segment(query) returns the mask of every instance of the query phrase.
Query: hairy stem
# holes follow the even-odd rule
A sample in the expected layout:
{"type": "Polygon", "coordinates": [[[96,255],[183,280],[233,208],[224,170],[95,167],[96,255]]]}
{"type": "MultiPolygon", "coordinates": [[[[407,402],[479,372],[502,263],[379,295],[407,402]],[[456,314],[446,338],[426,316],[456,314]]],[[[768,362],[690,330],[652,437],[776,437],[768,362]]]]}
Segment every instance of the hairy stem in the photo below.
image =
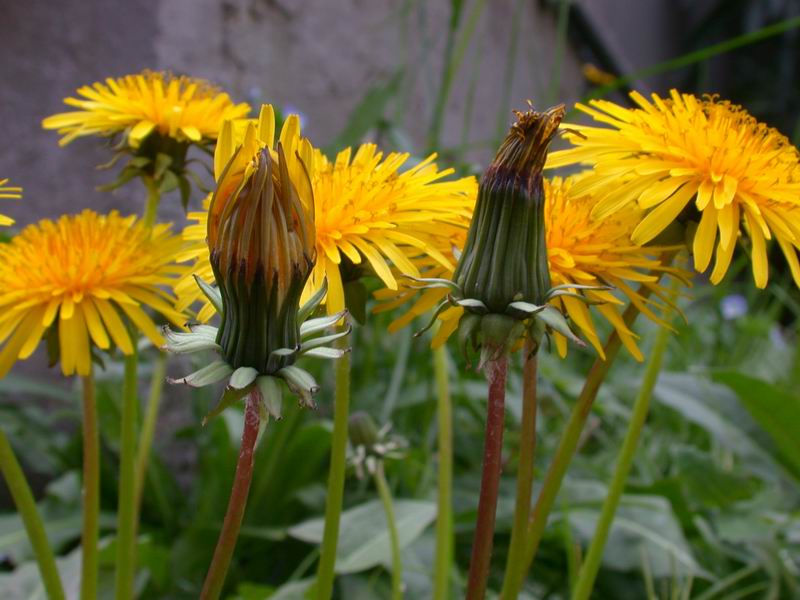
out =
{"type": "Polygon", "coordinates": [[[138,401],[137,384],[138,356],[135,349],[132,354],[125,357],[124,370],[124,378],[120,440],[119,490],[117,520],[117,546],[115,596],[116,600],[132,600],[134,591],[136,523],[135,496],[135,471],[138,401]]]}
{"type": "Polygon", "coordinates": [[[452,480],[453,474],[453,423],[452,406],[449,388],[447,347],[443,345],[433,351],[437,396],[438,438],[438,482],[435,562],[434,563],[434,585],[433,596],[434,600],[447,600],[450,596],[450,586],[453,552],[452,480]]]}
{"type": "Polygon", "coordinates": [[[245,415],[239,456],[229,502],[213,557],[209,568],[200,598],[204,600],[215,600],[220,597],[228,569],[231,562],[245,510],[253,473],[255,447],[259,432],[260,418],[259,406],[261,399],[257,386],[246,397],[245,415]]]}
{"type": "Polygon", "coordinates": [[[402,568],[400,546],[393,505],[390,490],[385,477],[383,462],[378,461],[374,476],[375,482],[385,513],[390,540],[392,571],[392,592],[391,596],[392,600],[401,600],[403,596],[402,589],[402,568]]]}
{"type": "Polygon", "coordinates": [[[503,438],[505,390],[507,371],[507,355],[489,362],[486,367],[489,384],[488,400],[481,485],[476,526],[474,533],[466,600],[483,600],[487,586],[492,552],[495,521],[502,461],[502,442],[503,438]]]}
{"type": "MultiPolygon", "coordinates": [[[[334,573],[341,515],[343,502],[348,434],[348,423],[350,396],[350,354],[347,353],[336,361],[336,376],[334,406],[334,421],[332,438],[331,457],[328,482],[323,536],[316,585],[316,600],[330,600],[333,591],[334,573]]],[[[337,345],[345,347],[347,342],[342,338],[337,341],[337,345]]]]}
{"type": "Polygon", "coordinates": [[[523,376],[522,420],[520,434],[520,445],[515,509],[506,567],[506,574],[512,571],[517,564],[523,560],[528,520],[530,516],[536,442],[537,403],[537,366],[538,360],[532,342],[528,340],[525,347],[525,360],[523,376]]]}
{"type": "Polygon", "coordinates": [[[22,520],[37,562],[47,596],[49,600],[63,600],[65,596],[61,580],[56,565],[55,559],[46,534],[43,522],[37,508],[34,498],[23,471],[3,430],[0,427],[0,469],[22,520]]]}

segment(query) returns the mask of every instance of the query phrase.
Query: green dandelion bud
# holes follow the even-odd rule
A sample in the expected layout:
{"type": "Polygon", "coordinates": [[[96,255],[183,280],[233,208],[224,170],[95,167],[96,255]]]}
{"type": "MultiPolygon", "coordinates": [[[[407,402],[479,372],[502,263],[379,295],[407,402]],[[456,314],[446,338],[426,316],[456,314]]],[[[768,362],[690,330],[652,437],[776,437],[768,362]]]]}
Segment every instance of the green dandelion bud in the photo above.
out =
{"type": "MultiPolygon", "coordinates": [[[[327,346],[333,341],[348,334],[350,329],[330,334],[326,333],[345,317],[345,313],[310,319],[327,292],[324,286],[304,305],[300,306],[301,295],[315,263],[314,205],[307,165],[300,159],[306,140],[292,141],[291,146],[301,148],[293,157],[286,156],[282,141],[274,148],[258,139],[257,131],[269,130],[267,126],[250,124],[242,145],[233,152],[222,170],[209,208],[207,238],[211,264],[218,288],[197,279],[198,285],[220,315],[220,326],[191,325],[189,334],[165,330],[166,349],[179,354],[213,349],[222,358],[176,381],[194,386],[206,385],[227,379],[228,385],[219,405],[207,416],[212,417],[251,391],[257,391],[262,410],[278,419],[281,414],[282,381],[304,406],[313,406],[313,395],[320,389],[313,376],[295,364],[301,356],[337,359],[347,350],[327,346]]],[[[262,111],[262,121],[272,114],[262,111]]]]}
{"type": "Polygon", "coordinates": [[[452,280],[410,278],[420,284],[419,288],[446,288],[451,291],[435,311],[428,328],[434,323],[441,312],[453,305],[465,309],[458,326],[458,339],[465,355],[470,347],[482,350],[479,368],[518,347],[525,336],[533,340],[535,350],[548,331],[556,331],[582,346],[562,313],[548,302],[557,296],[594,286],[569,285],[552,288],[548,264],[544,215],[545,199],[542,173],[549,145],[565,113],[563,104],[543,111],[514,112],[517,118],[481,181],[473,218],[464,247],[452,280]]]}
{"type": "Polygon", "coordinates": [[[548,147],[565,112],[562,105],[540,113],[531,110],[525,113],[515,112],[519,120],[513,125],[481,181],[473,218],[466,243],[453,278],[467,298],[479,300],[492,313],[503,314],[512,302],[521,301],[541,305],[550,287],[550,280],[545,243],[543,169],[548,147]]]}

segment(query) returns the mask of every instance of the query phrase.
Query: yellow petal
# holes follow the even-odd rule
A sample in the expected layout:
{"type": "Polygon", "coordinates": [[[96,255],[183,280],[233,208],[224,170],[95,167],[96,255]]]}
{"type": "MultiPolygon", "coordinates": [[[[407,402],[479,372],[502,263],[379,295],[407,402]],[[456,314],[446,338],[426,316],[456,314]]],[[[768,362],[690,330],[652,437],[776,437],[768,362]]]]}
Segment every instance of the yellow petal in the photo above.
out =
{"type": "Polygon", "coordinates": [[[717,233],[717,216],[718,212],[714,205],[708,205],[702,214],[700,223],[695,233],[693,244],[693,256],[695,269],[699,272],[704,272],[707,268],[710,262],[713,251],[717,233]]]}
{"type": "Polygon", "coordinates": [[[647,214],[635,229],[631,237],[632,241],[638,245],[643,245],[650,241],[673,222],[685,207],[697,191],[697,186],[691,183],[687,183],[661,204],[647,214]]]}

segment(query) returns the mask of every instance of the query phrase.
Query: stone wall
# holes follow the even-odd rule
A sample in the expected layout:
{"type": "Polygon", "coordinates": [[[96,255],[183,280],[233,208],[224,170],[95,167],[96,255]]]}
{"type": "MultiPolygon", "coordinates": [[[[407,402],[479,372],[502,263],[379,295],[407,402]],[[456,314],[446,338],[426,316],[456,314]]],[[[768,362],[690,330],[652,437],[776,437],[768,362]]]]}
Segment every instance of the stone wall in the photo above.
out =
{"type": "MultiPolygon", "coordinates": [[[[406,66],[398,101],[388,106],[388,115],[399,120],[413,148],[422,152],[439,83],[450,5],[447,0],[424,1],[370,0],[130,0],[122,3],[109,0],[31,0],[5,3],[0,76],[0,175],[26,188],[23,202],[8,202],[3,211],[17,219],[19,225],[88,207],[140,211],[144,191],[136,183],[112,195],[94,189],[112,178],[112,173],[94,169],[109,157],[99,141],[83,139],[59,149],[56,133],[41,130],[41,118],[64,109],[62,99],[83,84],[148,68],[161,69],[208,78],[228,90],[237,99],[256,103],[267,101],[298,110],[304,115],[306,131],[319,146],[332,141],[368,89],[385,82],[406,66]]],[[[454,83],[444,122],[443,146],[453,146],[461,142],[469,81],[479,76],[470,126],[471,159],[482,162],[489,158],[502,104],[512,26],[520,21],[517,58],[506,113],[529,99],[544,103],[552,66],[555,35],[554,14],[536,2],[513,0],[488,1],[454,83]]],[[[578,63],[568,48],[563,66],[560,100],[573,101],[582,87],[578,63]]],[[[165,203],[163,217],[180,221],[182,215],[176,198],[165,203]]],[[[465,2],[468,12],[474,2],[465,2]]]]}

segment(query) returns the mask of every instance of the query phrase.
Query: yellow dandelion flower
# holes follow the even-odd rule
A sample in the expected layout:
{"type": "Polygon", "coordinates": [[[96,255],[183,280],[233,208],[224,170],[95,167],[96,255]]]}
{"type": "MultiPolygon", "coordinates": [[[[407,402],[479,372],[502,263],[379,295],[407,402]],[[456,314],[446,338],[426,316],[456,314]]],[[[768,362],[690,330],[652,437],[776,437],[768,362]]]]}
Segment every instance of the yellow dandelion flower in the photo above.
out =
{"type": "MultiPolygon", "coordinates": [[[[451,169],[439,170],[432,155],[415,166],[402,170],[411,156],[404,153],[381,153],[374,144],[363,144],[354,153],[349,148],[339,153],[334,161],[330,161],[316,148],[307,157],[301,153],[302,163],[309,171],[315,210],[317,262],[304,291],[303,303],[327,282],[326,310],[331,315],[344,309],[345,264],[366,265],[392,290],[399,286],[390,265],[407,274],[420,275],[411,259],[421,252],[432,257],[445,267],[451,268],[455,265],[439,248],[436,241],[443,228],[455,226],[465,228],[468,224],[477,189],[475,179],[471,177],[454,180],[444,180],[453,173],[451,169]]],[[[189,271],[211,281],[206,244],[207,201],[203,211],[188,214],[194,222],[184,230],[184,238],[194,243],[181,258],[195,261],[189,271]]],[[[228,141],[221,137],[215,161],[215,171],[218,180],[227,158],[234,152],[244,128],[231,125],[227,130],[232,133],[228,141]]],[[[200,297],[188,274],[176,287],[180,308],[187,307],[200,297]]],[[[292,115],[284,126],[280,139],[300,139],[299,121],[292,115]]],[[[262,114],[258,128],[270,135],[259,135],[260,139],[273,139],[274,121],[271,110],[268,115],[262,114]]],[[[206,305],[197,317],[202,320],[214,313],[206,305]]]]}
{"type": "MultiPolygon", "coordinates": [[[[545,225],[548,265],[553,286],[569,285],[613,286],[614,290],[596,289],[585,290],[583,294],[595,305],[596,310],[617,332],[624,345],[637,360],[644,358],[636,343],[637,335],[624,324],[620,310],[628,300],[638,307],[644,315],[660,323],[654,308],[665,309],[666,305],[652,301],[638,291],[638,286],[643,285],[655,296],[669,302],[659,280],[663,272],[681,276],[680,270],[662,264],[660,257],[668,248],[651,247],[643,248],[630,243],[630,235],[640,221],[643,211],[634,208],[625,210],[601,221],[593,220],[591,216],[598,200],[586,195],[575,196],[573,189],[582,176],[544,180],[545,202],[545,225]]],[[[549,301],[571,319],[585,338],[604,359],[604,354],[590,308],[581,300],[568,296],[559,296],[549,301]]],[[[422,292],[408,311],[391,324],[390,330],[396,330],[429,311],[447,295],[448,289],[427,289],[422,292]]],[[[439,316],[441,324],[433,339],[434,348],[444,343],[457,327],[463,311],[462,307],[450,307],[439,316]]],[[[376,309],[380,312],[390,310],[414,299],[418,291],[406,286],[398,293],[383,289],[376,294],[377,299],[387,301],[376,309]]],[[[429,264],[420,268],[426,277],[452,279],[453,271],[429,264]]],[[[554,332],[557,348],[562,357],[566,355],[567,341],[560,333],[554,332]]],[[[460,241],[454,240],[455,247],[461,248],[465,240],[463,236],[460,241]]]]}
{"type": "Polygon", "coordinates": [[[144,139],[153,132],[183,142],[199,143],[217,139],[223,120],[245,118],[251,110],[247,103],[234,104],[228,95],[206,81],[183,76],[179,77],[160,72],[145,71],[141,73],[116,79],[111,78],[77,89],[77,97],[65,98],[64,103],[79,110],[57,114],[43,120],[44,129],[54,129],[63,136],[59,143],[63,146],[81,136],[110,137],[123,132],[128,145],[137,149],[144,139]]]}
{"type": "Polygon", "coordinates": [[[158,345],[164,341],[144,307],[152,308],[176,325],[181,325],[184,317],[172,307],[172,297],[159,287],[172,285],[172,278],[182,270],[173,261],[182,243],[180,238],[171,234],[168,225],[158,224],[151,230],[133,216],[124,218],[115,212],[103,216],[86,210],[75,216],[63,216],[57,221],[43,220],[27,227],[9,243],[0,245],[0,377],[5,375],[16,360],[24,360],[32,354],[43,336],[57,340],[62,371],[65,375],[90,373],[92,348],[109,349],[113,344],[125,354],[133,353],[134,343],[128,329],[137,329],[158,345]]]}
{"type": "Polygon", "coordinates": [[[796,283],[800,286],[800,265],[796,252],[800,247],[800,153],[782,134],[755,119],[739,106],[708,96],[701,99],[672,90],[669,99],[652,94],[652,102],[635,92],[630,94],[637,108],[625,108],[608,101],[596,100],[576,108],[609,127],[571,125],[567,136],[576,147],[550,154],[547,167],[552,168],[575,163],[594,166],[594,170],[576,185],[576,190],[599,197],[593,214],[596,219],[608,216],[633,203],[647,212],[631,235],[632,242],[642,245],[652,240],[677,219],[691,212],[698,224],[693,244],[694,265],[697,271],[706,272],[716,247],[716,262],[710,278],[715,285],[721,281],[728,269],[738,237],[743,232],[750,239],[755,284],[762,289],[768,282],[767,241],[775,237],[789,264],[796,283]]]}
{"type": "MultiPolygon", "coordinates": [[[[0,199],[20,199],[22,196],[22,188],[7,185],[9,181],[8,179],[0,179],[0,199]]],[[[6,226],[14,224],[14,220],[0,213],[0,226],[6,226]]]]}

